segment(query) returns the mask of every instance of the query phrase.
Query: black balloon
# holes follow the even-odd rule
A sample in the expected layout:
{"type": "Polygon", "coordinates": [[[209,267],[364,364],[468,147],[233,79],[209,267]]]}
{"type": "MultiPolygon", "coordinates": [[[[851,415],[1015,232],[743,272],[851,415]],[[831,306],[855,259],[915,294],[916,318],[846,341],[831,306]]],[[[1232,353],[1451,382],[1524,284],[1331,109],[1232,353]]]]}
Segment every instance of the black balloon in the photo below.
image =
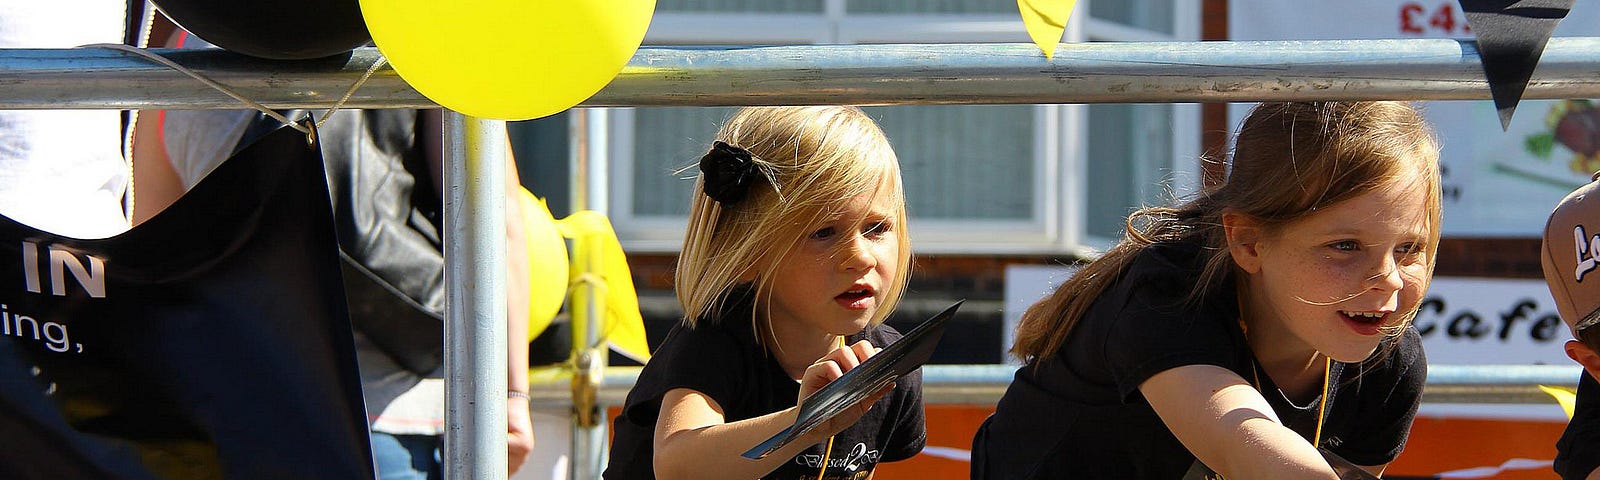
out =
{"type": "Polygon", "coordinates": [[[371,41],[357,0],[155,0],[157,7],[177,24],[205,41],[230,51],[267,59],[288,60],[319,58],[344,53],[371,41]]]}

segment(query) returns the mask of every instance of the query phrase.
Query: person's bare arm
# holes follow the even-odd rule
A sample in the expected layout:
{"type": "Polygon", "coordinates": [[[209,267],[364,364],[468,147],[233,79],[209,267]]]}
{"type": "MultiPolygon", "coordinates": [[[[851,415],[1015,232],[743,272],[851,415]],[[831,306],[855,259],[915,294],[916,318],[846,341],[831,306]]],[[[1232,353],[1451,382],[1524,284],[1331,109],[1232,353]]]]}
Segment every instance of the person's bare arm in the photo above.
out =
{"type": "Polygon", "coordinates": [[[1140,385],[1141,392],[1171,431],[1196,457],[1224,477],[1235,480],[1288,478],[1338,480],[1337,475],[1312,444],[1290,429],[1281,424],[1264,397],[1235,373],[1221,367],[1209,365],[1189,365],[1170,369],[1154,375],[1140,385]]]}
{"type": "Polygon", "coordinates": [[[137,225],[144,222],[169,206],[184,193],[185,189],[170,161],[161,135],[160,122],[165,112],[156,110],[148,110],[139,112],[135,126],[132,160],[134,197],[132,225],[137,225]]]}
{"type": "MultiPolygon", "coordinates": [[[[525,230],[520,204],[520,180],[508,140],[506,147],[506,197],[505,201],[506,247],[507,337],[508,356],[507,383],[508,391],[529,393],[528,371],[530,270],[525,230]]],[[[535,444],[527,397],[508,396],[507,403],[509,472],[515,473],[527,458],[535,444]]]]}
{"type": "MultiPolygon", "coordinates": [[[[508,392],[529,393],[528,358],[529,276],[531,272],[528,261],[526,237],[517,190],[520,186],[520,179],[508,139],[505,146],[505,224],[506,246],[503,258],[505,264],[507,354],[506,375],[508,392]]],[[[526,460],[535,445],[528,399],[509,395],[506,400],[508,472],[515,473],[526,460]]],[[[417,143],[424,152],[431,175],[428,180],[444,202],[443,168],[444,146],[442,111],[438,109],[419,110],[415,134],[417,143]]]]}
{"type": "Polygon", "coordinates": [[[827,436],[814,432],[760,460],[748,460],[738,455],[796,422],[798,408],[791,408],[759,417],[725,423],[724,410],[716,401],[694,390],[680,388],[669,391],[663,398],[657,424],[653,463],[656,477],[662,480],[712,478],[758,478],[774,470],[808,447],[825,440],[827,436]]]}
{"type": "MultiPolygon", "coordinates": [[[[758,417],[732,422],[725,422],[724,410],[715,400],[695,390],[684,388],[671,389],[663,397],[654,435],[654,472],[659,479],[758,478],[771,472],[811,445],[820,443],[858,421],[876,401],[894,389],[891,384],[793,442],[759,460],[745,459],[741,454],[795,423],[798,416],[798,406],[758,417]]],[[[854,345],[838,348],[808,368],[802,378],[799,402],[880,350],[863,340],[854,345]]]]}
{"type": "MultiPolygon", "coordinates": [[[[165,116],[165,110],[142,110],[135,118],[135,128],[132,152],[133,188],[134,193],[133,200],[132,224],[137,226],[168,207],[186,191],[167,154],[162,126],[165,116]]],[[[162,32],[160,46],[176,47],[183,33],[162,16],[157,14],[152,32],[162,32]]]]}

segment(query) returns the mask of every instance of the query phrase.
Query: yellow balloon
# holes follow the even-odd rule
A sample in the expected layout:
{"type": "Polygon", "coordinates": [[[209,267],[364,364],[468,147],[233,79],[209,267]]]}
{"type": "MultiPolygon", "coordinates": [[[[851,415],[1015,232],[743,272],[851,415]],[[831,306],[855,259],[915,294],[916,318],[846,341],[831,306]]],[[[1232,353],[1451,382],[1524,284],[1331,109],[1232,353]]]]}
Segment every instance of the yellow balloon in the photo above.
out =
{"type": "Polygon", "coordinates": [[[544,331],[559,312],[567,295],[569,263],[565,242],[545,202],[519,186],[520,208],[525,229],[527,255],[530,269],[529,288],[529,342],[544,331]]]}
{"type": "Polygon", "coordinates": [[[507,120],[523,120],[556,114],[590,97],[611,81],[637,50],[654,12],[655,0],[359,0],[362,13],[374,43],[401,77],[419,92],[444,107],[474,117],[507,120]]]}

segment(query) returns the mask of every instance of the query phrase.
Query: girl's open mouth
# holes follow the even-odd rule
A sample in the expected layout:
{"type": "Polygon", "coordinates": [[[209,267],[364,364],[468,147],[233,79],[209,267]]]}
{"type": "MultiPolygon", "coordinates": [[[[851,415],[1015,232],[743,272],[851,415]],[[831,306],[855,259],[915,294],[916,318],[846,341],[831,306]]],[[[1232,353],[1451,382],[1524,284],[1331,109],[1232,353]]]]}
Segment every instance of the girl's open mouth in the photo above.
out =
{"type": "Polygon", "coordinates": [[[851,309],[864,309],[870,307],[874,296],[874,291],[869,287],[857,286],[836,296],[835,300],[845,307],[851,309]]]}
{"type": "Polygon", "coordinates": [[[1369,312],[1347,311],[1340,311],[1339,313],[1347,325],[1361,335],[1375,335],[1379,333],[1380,329],[1390,312],[1369,312]]]}

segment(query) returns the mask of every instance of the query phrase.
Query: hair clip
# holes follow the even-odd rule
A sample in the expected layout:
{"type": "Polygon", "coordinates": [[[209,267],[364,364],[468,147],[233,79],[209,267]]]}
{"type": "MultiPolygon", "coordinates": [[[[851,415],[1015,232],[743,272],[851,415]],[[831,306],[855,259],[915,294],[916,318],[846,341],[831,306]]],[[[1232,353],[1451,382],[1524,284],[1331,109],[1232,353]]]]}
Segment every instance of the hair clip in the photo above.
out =
{"type": "Polygon", "coordinates": [[[730,206],[744,199],[751,185],[764,178],[750,152],[740,147],[730,145],[717,140],[710,151],[701,158],[699,167],[704,176],[704,191],[706,195],[725,206],[730,206]]]}

